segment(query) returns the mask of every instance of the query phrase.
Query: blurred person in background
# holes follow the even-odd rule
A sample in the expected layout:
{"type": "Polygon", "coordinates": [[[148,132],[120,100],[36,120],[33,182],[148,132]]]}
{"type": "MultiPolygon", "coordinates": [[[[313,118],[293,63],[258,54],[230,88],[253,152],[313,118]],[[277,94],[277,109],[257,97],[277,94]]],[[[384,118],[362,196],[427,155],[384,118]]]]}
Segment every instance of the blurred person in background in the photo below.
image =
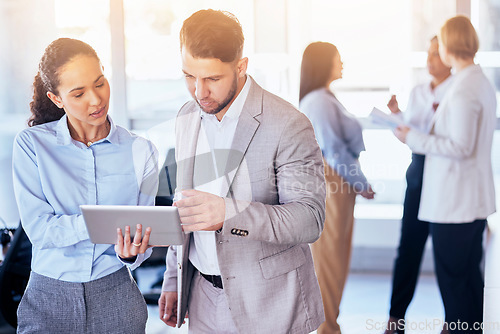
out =
{"type": "Polygon", "coordinates": [[[150,142],[114,124],[108,113],[110,94],[110,88],[99,59],[93,48],[82,41],[66,38],[54,40],[47,48],[39,64],[39,71],[35,78],[33,100],[30,105],[32,114],[28,128],[20,132],[15,139],[13,153],[13,171],[14,189],[23,228],[32,244],[32,270],[27,287],[18,309],[18,333],[144,333],[147,317],[146,304],[129,270],[138,267],[151,253],[148,244],[151,229],[147,228],[142,240],[142,226],[138,224],[136,236],[131,240],[130,227],[125,227],[125,237],[118,229],[116,246],[91,243],[79,205],[154,205],[158,179],[156,150],[150,142]]]}
{"type": "Polygon", "coordinates": [[[327,188],[325,228],[321,236],[311,247],[313,254],[315,268],[321,290],[326,320],[318,329],[318,333],[340,333],[340,327],[337,321],[342,294],[349,270],[350,263],[355,201],[357,193],[368,199],[373,199],[375,194],[362,171],[358,158],[360,154],[365,148],[362,135],[362,127],[358,120],[346,110],[330,89],[331,82],[342,78],[343,65],[337,48],[332,43],[316,42],[307,46],[302,57],[299,102],[301,111],[305,113],[313,124],[315,134],[323,155],[327,188]]]}
{"type": "MultiPolygon", "coordinates": [[[[413,297],[418,279],[422,257],[429,232],[429,223],[418,219],[418,214],[420,203],[425,156],[417,153],[412,153],[412,160],[407,170],[406,177],[407,185],[404,202],[404,208],[401,226],[401,234],[397,256],[394,264],[390,312],[390,317],[385,334],[404,333],[404,322],[406,311],[413,297]]],[[[388,106],[392,113],[404,119],[406,124],[424,133],[429,133],[432,119],[437,108],[442,100],[452,81],[451,68],[442,63],[439,53],[439,45],[437,35],[430,40],[427,56],[427,70],[431,77],[431,81],[415,86],[411,92],[405,113],[401,112],[395,95],[391,96],[388,106]]]]}
{"type": "Polygon", "coordinates": [[[436,274],[445,310],[445,324],[442,332],[482,333],[479,325],[483,318],[483,297],[484,283],[480,265],[483,253],[482,242],[487,217],[496,211],[495,204],[495,194],[491,155],[493,136],[496,124],[496,107],[497,103],[494,89],[484,74],[480,66],[474,63],[474,58],[479,46],[478,36],[469,19],[463,16],[458,16],[448,20],[441,28],[439,38],[439,53],[444,64],[452,67],[455,73],[453,81],[432,120],[430,134],[405,126],[400,126],[395,131],[396,138],[408,145],[413,152],[426,155],[423,178],[421,202],[418,217],[421,220],[430,222],[429,227],[432,238],[436,274]]]}

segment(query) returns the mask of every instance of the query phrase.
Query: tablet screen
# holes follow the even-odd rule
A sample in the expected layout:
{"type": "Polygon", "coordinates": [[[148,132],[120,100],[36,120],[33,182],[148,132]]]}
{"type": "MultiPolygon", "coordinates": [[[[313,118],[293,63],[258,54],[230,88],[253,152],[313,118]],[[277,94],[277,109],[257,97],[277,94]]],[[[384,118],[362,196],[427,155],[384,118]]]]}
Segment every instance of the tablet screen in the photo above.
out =
{"type": "Polygon", "coordinates": [[[119,226],[124,232],[125,226],[130,226],[132,239],[135,232],[135,228],[137,224],[142,224],[144,232],[147,227],[152,228],[149,244],[157,246],[179,245],[182,244],[184,234],[182,229],[177,207],[165,206],[133,206],[111,205],[80,205],[90,238],[91,242],[97,244],[116,244],[116,231],[119,226]]]}

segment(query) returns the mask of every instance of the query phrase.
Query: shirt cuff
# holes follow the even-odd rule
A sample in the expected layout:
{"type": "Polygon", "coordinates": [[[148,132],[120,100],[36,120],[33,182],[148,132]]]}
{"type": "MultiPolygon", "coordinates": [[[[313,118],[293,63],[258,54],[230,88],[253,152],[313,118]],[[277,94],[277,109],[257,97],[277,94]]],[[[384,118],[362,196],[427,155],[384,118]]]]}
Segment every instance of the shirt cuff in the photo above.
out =
{"type": "Polygon", "coordinates": [[[121,263],[127,266],[130,270],[134,270],[142,264],[145,260],[151,256],[152,252],[152,248],[148,248],[145,253],[139,254],[138,253],[134,262],[126,261],[120,258],[118,254],[116,254],[117,258],[119,259],[121,263]]]}
{"type": "Polygon", "coordinates": [[[78,215],[77,218],[77,230],[78,238],[81,240],[85,240],[90,239],[90,237],[84,220],[83,215],[78,215]]]}

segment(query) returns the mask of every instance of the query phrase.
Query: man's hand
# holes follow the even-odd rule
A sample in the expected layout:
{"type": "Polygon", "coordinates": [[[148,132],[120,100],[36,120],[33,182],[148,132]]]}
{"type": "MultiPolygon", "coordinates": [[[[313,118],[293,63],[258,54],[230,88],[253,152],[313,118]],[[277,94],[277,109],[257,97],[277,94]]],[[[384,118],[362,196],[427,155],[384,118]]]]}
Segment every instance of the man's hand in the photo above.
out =
{"type": "Polygon", "coordinates": [[[176,327],[177,321],[177,310],[178,296],[177,292],[167,292],[163,291],[158,301],[159,309],[159,315],[161,320],[167,325],[172,327],[176,327]]]}
{"type": "Polygon", "coordinates": [[[410,130],[410,128],[406,126],[401,126],[400,124],[394,131],[395,136],[403,143],[407,143],[406,142],[407,135],[410,130]]]}
{"type": "Polygon", "coordinates": [[[392,113],[396,114],[400,112],[401,112],[399,108],[398,103],[396,97],[396,95],[392,95],[391,98],[388,103],[387,106],[390,110],[392,113]]]}
{"type": "Polygon", "coordinates": [[[182,191],[183,199],[177,201],[172,205],[178,207],[181,221],[184,232],[197,231],[215,231],[221,228],[225,219],[225,202],[223,198],[209,193],[195,190],[187,190],[182,191]]]}

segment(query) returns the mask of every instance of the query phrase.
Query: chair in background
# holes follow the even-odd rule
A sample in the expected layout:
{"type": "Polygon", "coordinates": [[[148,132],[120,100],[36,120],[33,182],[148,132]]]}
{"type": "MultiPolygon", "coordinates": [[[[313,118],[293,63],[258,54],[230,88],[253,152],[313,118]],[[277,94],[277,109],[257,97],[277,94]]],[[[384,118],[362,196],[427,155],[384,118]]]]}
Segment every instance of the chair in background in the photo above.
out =
{"type": "MultiPolygon", "coordinates": [[[[162,168],[162,172],[159,176],[159,189],[155,201],[155,206],[172,206],[176,185],[176,172],[177,168],[175,160],[175,151],[172,147],[168,152],[162,168]]],[[[141,268],[156,267],[158,276],[156,281],[151,285],[149,291],[142,291],[147,304],[156,305],[160,296],[163,279],[163,274],[166,267],[166,255],[169,247],[154,247],[152,255],[136,270],[141,270],[141,268]]],[[[137,282],[137,274],[133,273],[133,275],[137,282]]]]}
{"type": "Polygon", "coordinates": [[[31,260],[31,248],[32,246],[20,223],[15,232],[4,260],[0,266],[0,311],[7,322],[15,328],[17,325],[17,309],[26,288],[30,274],[31,260]]]}

